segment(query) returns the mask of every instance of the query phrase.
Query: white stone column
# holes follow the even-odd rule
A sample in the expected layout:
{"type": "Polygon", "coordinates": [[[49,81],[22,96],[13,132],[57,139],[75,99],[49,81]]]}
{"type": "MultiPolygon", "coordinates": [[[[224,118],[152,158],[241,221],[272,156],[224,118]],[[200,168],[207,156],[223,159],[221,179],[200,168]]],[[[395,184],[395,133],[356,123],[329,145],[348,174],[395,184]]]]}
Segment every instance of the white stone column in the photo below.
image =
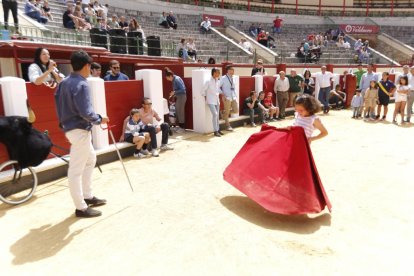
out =
{"type": "MultiPolygon", "coordinates": [[[[240,80],[239,76],[235,75],[233,75],[233,80],[235,88],[236,98],[237,98],[237,102],[240,103],[240,80]]],[[[239,109],[239,113],[235,113],[232,113],[230,117],[235,118],[239,117],[239,114],[241,112],[239,109]]],[[[244,100],[243,98],[242,100],[244,100]]]]}
{"type": "Polygon", "coordinates": [[[340,83],[340,75],[336,73],[334,73],[333,76],[334,76],[333,79],[334,79],[333,84],[333,89],[335,89],[335,86],[340,83]]]}
{"type": "Polygon", "coordinates": [[[256,75],[252,76],[255,78],[255,91],[258,93],[262,91],[263,91],[264,84],[263,83],[263,76],[261,75],[256,75]]]}
{"type": "MultiPolygon", "coordinates": [[[[160,123],[154,120],[154,125],[159,125],[164,122],[164,107],[163,92],[162,77],[162,73],[160,70],[152,69],[144,69],[135,71],[135,80],[143,80],[144,93],[144,97],[150,98],[152,102],[152,108],[157,112],[161,119],[160,123]]],[[[161,131],[157,135],[157,141],[158,147],[161,145],[162,135],[161,131]]]]}
{"type": "MultiPolygon", "coordinates": [[[[104,117],[107,117],[106,100],[104,82],[104,80],[100,78],[92,77],[87,78],[90,89],[90,97],[93,108],[95,113],[99,114],[104,117]]],[[[108,130],[102,130],[99,125],[94,125],[92,129],[92,139],[93,145],[95,149],[104,149],[108,147],[109,143],[108,130]]],[[[109,125],[112,123],[110,121],[109,125]]]]}
{"type": "Polygon", "coordinates": [[[202,133],[208,133],[213,132],[212,117],[211,113],[207,104],[204,96],[202,96],[205,85],[211,77],[211,70],[203,69],[192,70],[192,89],[193,111],[193,127],[195,132],[202,133]]]}
{"type": "Polygon", "coordinates": [[[4,77],[0,79],[1,89],[4,108],[5,116],[23,116],[28,117],[28,112],[26,104],[27,96],[26,84],[24,79],[13,77],[4,77]]]}

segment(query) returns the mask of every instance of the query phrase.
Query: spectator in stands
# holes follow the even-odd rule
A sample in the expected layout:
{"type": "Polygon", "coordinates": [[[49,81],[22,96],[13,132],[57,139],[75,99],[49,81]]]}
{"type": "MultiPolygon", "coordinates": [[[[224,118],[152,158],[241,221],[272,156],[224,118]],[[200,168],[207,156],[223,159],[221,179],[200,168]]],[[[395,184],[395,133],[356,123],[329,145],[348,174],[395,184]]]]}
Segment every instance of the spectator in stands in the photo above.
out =
{"type": "Polygon", "coordinates": [[[345,107],[346,93],[341,91],[341,88],[339,84],[338,83],[335,87],[335,90],[331,90],[329,96],[329,104],[334,105],[335,105],[335,109],[338,110],[342,109],[345,107]]]}
{"type": "Polygon", "coordinates": [[[172,11],[170,11],[168,16],[167,17],[167,21],[169,26],[174,29],[177,29],[178,25],[177,26],[177,21],[172,11]]]}
{"type": "Polygon", "coordinates": [[[76,17],[74,17],[73,12],[73,8],[72,4],[68,4],[67,7],[66,11],[64,12],[62,20],[63,22],[63,26],[68,29],[75,29],[78,24],[77,21],[76,17]]]}
{"type": "Polygon", "coordinates": [[[256,38],[258,34],[257,32],[257,28],[254,23],[251,23],[251,26],[249,28],[249,33],[252,37],[256,38]]]}
{"type": "Polygon", "coordinates": [[[290,75],[285,76],[288,78],[289,82],[289,106],[293,106],[293,103],[294,101],[301,91],[302,84],[303,80],[303,77],[297,73],[295,69],[291,69],[290,75]]]}
{"type": "Polygon", "coordinates": [[[138,25],[137,23],[137,28],[138,29],[134,30],[141,33],[141,38],[142,36],[143,41],[146,41],[146,37],[144,31],[139,23],[138,25]]]}
{"type": "Polygon", "coordinates": [[[35,52],[34,61],[28,68],[28,73],[29,81],[36,85],[41,85],[43,84],[49,87],[54,88],[62,81],[65,76],[58,71],[56,62],[50,59],[50,55],[48,50],[44,48],[37,48],[35,52]]]}
{"type": "Polygon", "coordinates": [[[229,64],[226,68],[226,75],[222,76],[220,86],[223,96],[222,100],[223,100],[224,105],[223,118],[225,122],[226,129],[229,131],[233,131],[229,121],[229,117],[231,113],[238,113],[239,110],[238,105],[237,98],[235,90],[235,85],[233,77],[234,73],[234,68],[229,64]]]}
{"type": "Polygon", "coordinates": [[[318,99],[323,105],[323,111],[325,114],[329,112],[329,97],[333,80],[333,74],[330,72],[326,70],[326,66],[322,66],[321,68],[321,72],[320,72],[315,75],[316,83],[319,87],[319,90],[318,99]]]}
{"type": "Polygon", "coordinates": [[[188,54],[187,45],[184,38],[182,38],[179,44],[178,44],[176,49],[178,57],[180,57],[185,61],[189,60],[188,59],[188,54]]]}
{"type": "Polygon", "coordinates": [[[315,87],[314,83],[315,84],[314,80],[311,76],[311,72],[309,70],[305,70],[304,74],[303,89],[303,93],[306,94],[313,96],[314,94],[315,87]]]}
{"type": "Polygon", "coordinates": [[[111,20],[108,21],[107,24],[108,25],[110,29],[120,29],[120,26],[118,22],[118,18],[116,14],[112,15],[111,20]]]}
{"type": "Polygon", "coordinates": [[[134,108],[130,111],[130,115],[125,119],[124,123],[123,134],[121,138],[122,140],[136,145],[136,148],[133,155],[136,158],[141,158],[148,154],[147,150],[144,151],[143,148],[144,143],[148,144],[150,140],[150,133],[144,133],[144,128],[145,126],[141,119],[140,112],[138,109],[134,108]]]}
{"type": "Polygon", "coordinates": [[[125,16],[121,16],[119,22],[118,21],[119,27],[127,32],[128,32],[128,27],[129,25],[127,21],[126,20],[125,16]]]}
{"type": "Polygon", "coordinates": [[[216,64],[216,60],[212,57],[211,56],[208,60],[208,64],[216,64]]]}
{"type": "Polygon", "coordinates": [[[204,21],[201,22],[200,27],[200,32],[203,34],[209,33],[211,30],[211,23],[208,17],[205,17],[204,21]]]}
{"type": "Polygon", "coordinates": [[[225,134],[220,131],[219,124],[219,106],[220,108],[219,94],[221,93],[220,86],[220,70],[214,67],[211,72],[212,76],[210,80],[205,84],[202,95],[205,97],[207,105],[208,105],[212,116],[212,122],[213,126],[214,136],[219,137],[225,134]]]}
{"type": "Polygon", "coordinates": [[[252,70],[251,75],[251,76],[258,75],[262,75],[262,76],[266,75],[266,72],[264,67],[263,66],[263,61],[262,59],[258,59],[256,64],[252,70]]]}
{"type": "Polygon", "coordinates": [[[131,18],[128,26],[128,31],[130,32],[134,32],[138,30],[138,27],[139,25],[136,19],[135,18],[131,18]]]}
{"type": "Polygon", "coordinates": [[[254,121],[255,114],[259,115],[259,119],[260,123],[263,123],[263,112],[261,108],[259,106],[258,96],[257,92],[253,91],[251,91],[249,95],[244,101],[243,108],[244,110],[244,114],[249,116],[250,118],[250,122],[252,127],[256,127],[256,125],[254,121]]]}
{"type": "Polygon", "coordinates": [[[109,66],[111,71],[106,74],[104,78],[105,81],[116,81],[129,80],[128,76],[120,72],[120,65],[119,61],[115,60],[111,60],[109,63],[109,66]]]}
{"type": "Polygon", "coordinates": [[[162,26],[168,29],[169,28],[171,28],[168,23],[167,18],[167,16],[165,12],[162,12],[158,21],[158,25],[162,26]]]}
{"type": "Polygon", "coordinates": [[[358,56],[360,62],[367,63],[369,59],[369,55],[368,48],[364,46],[360,49],[358,56]]]}
{"type": "Polygon", "coordinates": [[[268,43],[268,41],[266,33],[263,29],[258,35],[257,37],[257,41],[262,45],[266,47],[267,47],[268,43]]]}
{"type": "Polygon", "coordinates": [[[239,45],[243,47],[246,50],[250,52],[254,52],[253,51],[251,43],[244,38],[241,38],[239,45]]]}
{"type": "Polygon", "coordinates": [[[82,11],[86,12],[85,11],[88,7],[90,3],[90,0],[81,0],[81,3],[82,11]]]}
{"type": "Polygon", "coordinates": [[[263,107],[267,109],[268,119],[271,121],[275,121],[273,120],[278,119],[279,113],[279,108],[273,105],[272,94],[272,92],[268,92],[265,98],[260,102],[263,106],[263,107]]]}
{"type": "Polygon", "coordinates": [[[98,18],[98,25],[97,27],[102,30],[108,31],[109,29],[108,25],[107,27],[106,19],[102,18],[98,18]]]}
{"type": "Polygon", "coordinates": [[[362,48],[363,44],[361,39],[359,39],[355,42],[354,46],[354,50],[358,52],[360,52],[358,51],[362,48]]]}
{"type": "Polygon", "coordinates": [[[176,75],[167,67],[166,66],[165,71],[166,79],[172,82],[173,90],[172,92],[171,90],[170,96],[173,95],[176,97],[176,113],[177,119],[179,123],[180,128],[176,131],[179,133],[184,131],[185,129],[185,105],[187,98],[186,93],[186,89],[185,85],[183,81],[180,77],[176,75]]]}
{"type": "Polygon", "coordinates": [[[49,2],[46,0],[44,0],[42,6],[41,4],[41,8],[43,12],[43,14],[42,15],[47,17],[47,18],[51,21],[55,20],[53,18],[53,14],[52,16],[51,10],[49,6],[49,2]]]}
{"type": "Polygon", "coordinates": [[[286,76],[284,71],[280,71],[279,74],[279,78],[276,79],[274,86],[274,91],[276,95],[276,106],[278,106],[280,111],[279,118],[280,119],[284,119],[285,117],[285,110],[289,97],[288,92],[290,87],[289,84],[289,80],[286,76]]]}
{"type": "Polygon", "coordinates": [[[361,63],[359,63],[357,67],[357,71],[353,73],[355,75],[357,79],[357,84],[356,82],[357,88],[359,88],[359,85],[363,74],[367,73],[365,72],[367,71],[363,70],[363,67],[361,63]]]}
{"type": "Polygon", "coordinates": [[[267,40],[267,47],[272,49],[275,48],[276,48],[275,43],[276,42],[274,37],[269,34],[269,32],[266,32],[267,40]]]}
{"type": "Polygon", "coordinates": [[[101,76],[101,71],[102,69],[100,64],[96,62],[92,62],[94,63],[91,63],[91,77],[96,77],[100,78],[101,76]]]}
{"type": "Polygon", "coordinates": [[[94,9],[93,10],[93,5],[94,4],[90,3],[89,4],[85,10],[85,12],[86,18],[85,16],[86,21],[90,23],[93,27],[96,27],[98,22],[97,17],[97,15],[94,9]]]}
{"type": "Polygon", "coordinates": [[[77,24],[75,26],[77,30],[86,31],[90,30],[91,28],[91,24],[87,22],[85,18],[85,14],[82,11],[80,6],[76,6],[75,8],[75,12],[73,14],[73,19],[76,19],[77,24]]]}
{"type": "Polygon", "coordinates": [[[282,25],[283,19],[279,18],[279,16],[276,16],[275,20],[273,20],[273,34],[280,34],[282,30],[282,25]]]}
{"type": "Polygon", "coordinates": [[[160,150],[172,150],[173,148],[168,145],[169,127],[167,123],[163,122],[161,123],[162,119],[158,114],[152,107],[152,102],[150,98],[144,97],[142,103],[142,107],[139,111],[141,119],[145,126],[142,131],[150,133],[152,152],[152,156],[158,157],[159,155],[157,148],[158,147],[156,134],[160,132],[162,133],[162,140],[160,150]]]}
{"type": "Polygon", "coordinates": [[[45,17],[41,15],[41,9],[36,7],[35,5],[35,1],[33,0],[27,0],[26,4],[25,5],[25,14],[30,17],[37,20],[39,23],[46,24],[48,21],[49,20],[45,17]]]}
{"type": "Polygon", "coordinates": [[[16,28],[16,32],[18,32],[19,23],[18,22],[18,4],[17,0],[2,0],[3,13],[4,17],[4,25],[5,29],[8,29],[8,21],[9,13],[11,10],[13,18],[15,27],[16,28]]]}
{"type": "Polygon", "coordinates": [[[189,38],[187,44],[186,43],[187,52],[188,56],[194,60],[194,61],[197,60],[197,51],[196,46],[193,39],[191,38],[189,38]]]}
{"type": "Polygon", "coordinates": [[[257,34],[259,35],[263,29],[262,24],[259,24],[257,28],[257,34]]]}

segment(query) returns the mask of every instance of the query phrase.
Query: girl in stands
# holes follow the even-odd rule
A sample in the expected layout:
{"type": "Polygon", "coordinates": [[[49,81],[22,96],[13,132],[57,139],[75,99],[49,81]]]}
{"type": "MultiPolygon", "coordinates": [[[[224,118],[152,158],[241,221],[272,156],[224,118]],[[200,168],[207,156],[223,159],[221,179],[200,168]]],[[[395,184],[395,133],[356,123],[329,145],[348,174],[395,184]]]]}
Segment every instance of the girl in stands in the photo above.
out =
{"type": "Polygon", "coordinates": [[[328,131],[322,123],[318,116],[314,114],[320,111],[320,105],[318,101],[313,97],[306,94],[304,94],[296,98],[295,105],[295,120],[293,124],[295,126],[299,126],[303,128],[305,132],[305,134],[308,139],[309,143],[316,140],[320,139],[328,135],[328,131]],[[320,133],[316,136],[312,136],[315,129],[319,130],[320,133]]]}
{"type": "Polygon", "coordinates": [[[396,120],[396,117],[398,113],[400,113],[401,119],[401,124],[404,124],[404,112],[407,100],[407,94],[408,94],[410,90],[410,86],[408,84],[408,77],[406,76],[401,76],[399,82],[399,83],[395,97],[395,107],[393,117],[393,122],[394,124],[398,124],[396,120]]]}

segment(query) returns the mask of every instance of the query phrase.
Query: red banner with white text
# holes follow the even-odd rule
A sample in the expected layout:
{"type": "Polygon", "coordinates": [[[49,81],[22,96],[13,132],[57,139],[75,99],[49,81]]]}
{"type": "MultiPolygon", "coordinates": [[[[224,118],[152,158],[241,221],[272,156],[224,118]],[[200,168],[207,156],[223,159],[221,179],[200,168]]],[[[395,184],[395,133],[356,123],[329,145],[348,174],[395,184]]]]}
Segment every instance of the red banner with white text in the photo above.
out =
{"type": "Polygon", "coordinates": [[[212,27],[223,27],[224,25],[224,17],[222,16],[207,14],[203,14],[203,18],[204,20],[207,16],[209,18],[212,25],[212,27]]]}
{"type": "Polygon", "coordinates": [[[341,24],[340,27],[341,30],[345,32],[343,33],[354,34],[377,34],[379,31],[379,26],[373,25],[365,25],[345,24],[341,24]]]}

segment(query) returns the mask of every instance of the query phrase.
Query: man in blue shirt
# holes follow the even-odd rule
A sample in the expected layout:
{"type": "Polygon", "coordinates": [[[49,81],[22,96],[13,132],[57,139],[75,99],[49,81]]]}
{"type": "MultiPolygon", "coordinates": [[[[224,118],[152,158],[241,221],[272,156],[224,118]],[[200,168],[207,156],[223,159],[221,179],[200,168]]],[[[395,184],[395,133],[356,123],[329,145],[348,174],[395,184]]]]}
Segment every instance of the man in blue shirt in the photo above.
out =
{"type": "MultiPolygon", "coordinates": [[[[366,90],[370,87],[370,82],[373,81],[378,82],[379,80],[379,79],[378,75],[374,72],[373,71],[373,64],[369,64],[367,67],[367,72],[363,74],[360,81],[359,88],[361,90],[361,94],[362,98],[364,98],[366,90]]],[[[362,113],[363,107],[361,107],[360,111],[358,114],[359,117],[362,113]]]]}
{"type": "Polygon", "coordinates": [[[90,65],[92,60],[86,52],[82,51],[74,51],[71,56],[71,64],[74,72],[60,83],[55,94],[55,101],[59,123],[71,145],[70,152],[70,157],[68,173],[68,180],[70,192],[76,208],[75,215],[78,217],[94,217],[102,215],[100,211],[91,208],[88,206],[98,206],[106,204],[106,200],[97,198],[92,195],[91,182],[92,184],[92,174],[96,161],[96,155],[93,147],[91,143],[91,129],[93,124],[97,125],[109,123],[109,119],[94,112],[90,99],[89,88],[86,78],[90,76],[90,65]]]}
{"type": "Polygon", "coordinates": [[[34,1],[35,0],[28,0],[25,5],[25,14],[30,17],[37,20],[40,23],[46,24],[48,20],[46,17],[42,16],[41,15],[40,9],[35,6],[34,1]]]}
{"type": "Polygon", "coordinates": [[[187,98],[186,95],[186,88],[184,83],[182,79],[178,76],[173,73],[170,69],[166,67],[165,70],[165,75],[167,80],[172,82],[173,89],[174,90],[170,92],[170,97],[176,96],[175,97],[176,101],[175,105],[176,109],[176,116],[179,123],[179,127],[177,131],[179,133],[181,133],[185,131],[185,106],[187,98]]]}
{"type": "Polygon", "coordinates": [[[109,64],[110,69],[111,71],[107,73],[105,77],[104,78],[105,81],[112,81],[129,80],[128,76],[120,72],[120,65],[119,61],[115,60],[111,60],[109,64]]]}
{"type": "Polygon", "coordinates": [[[225,125],[228,131],[234,131],[229,122],[230,113],[239,113],[238,107],[237,96],[235,90],[235,86],[233,78],[234,73],[234,69],[231,65],[227,65],[226,70],[227,74],[223,76],[220,81],[220,86],[223,96],[224,110],[223,114],[223,118],[225,121],[225,125]]]}

